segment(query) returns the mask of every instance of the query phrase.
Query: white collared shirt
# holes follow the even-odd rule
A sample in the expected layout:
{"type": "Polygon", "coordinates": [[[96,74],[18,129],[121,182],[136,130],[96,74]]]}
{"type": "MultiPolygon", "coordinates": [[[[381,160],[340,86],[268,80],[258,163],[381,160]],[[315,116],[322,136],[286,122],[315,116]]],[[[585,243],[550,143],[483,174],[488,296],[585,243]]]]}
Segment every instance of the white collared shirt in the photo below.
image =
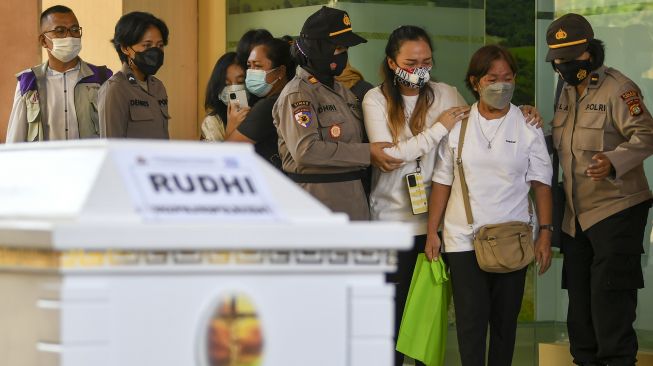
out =
{"type": "MultiPolygon", "coordinates": [[[[412,133],[408,122],[417,102],[418,96],[402,96],[405,108],[406,122],[398,138],[398,143],[393,147],[384,149],[386,154],[405,162],[401,167],[390,172],[382,172],[377,168],[373,166],[372,189],[370,196],[370,208],[372,220],[399,221],[413,224],[415,236],[427,233],[427,224],[428,214],[413,215],[405,178],[407,174],[416,172],[417,166],[416,159],[420,157],[420,166],[427,197],[430,193],[431,181],[439,143],[447,135],[448,131],[437,119],[444,110],[454,107],[466,106],[466,103],[455,87],[440,82],[428,82],[434,93],[434,101],[427,113],[424,131],[416,135],[412,133]]],[[[364,121],[368,137],[370,142],[393,142],[392,133],[389,126],[388,108],[386,99],[380,87],[376,87],[368,92],[365,96],[363,102],[364,121]]]]}
{"type": "Polygon", "coordinates": [[[58,140],[79,139],[79,130],[75,107],[74,96],[74,89],[79,79],[80,63],[78,62],[76,66],[62,73],[54,70],[49,67],[47,69],[46,78],[47,82],[46,86],[47,104],[47,122],[49,129],[48,140],[58,140]]]}
{"type": "MultiPolygon", "coordinates": [[[[531,180],[551,185],[552,167],[542,130],[526,123],[522,113],[516,106],[512,105],[502,124],[502,119],[487,120],[479,114],[476,103],[472,107],[465,137],[462,156],[464,173],[468,187],[473,219],[473,230],[477,231],[481,226],[512,221],[529,222],[530,218],[528,211],[528,195],[531,180]],[[488,149],[488,140],[492,141],[492,148],[488,149]]],[[[447,139],[440,143],[433,182],[452,186],[444,218],[443,241],[445,252],[473,251],[473,239],[472,230],[467,222],[456,162],[461,123],[459,123],[451,130],[447,139]]]]}

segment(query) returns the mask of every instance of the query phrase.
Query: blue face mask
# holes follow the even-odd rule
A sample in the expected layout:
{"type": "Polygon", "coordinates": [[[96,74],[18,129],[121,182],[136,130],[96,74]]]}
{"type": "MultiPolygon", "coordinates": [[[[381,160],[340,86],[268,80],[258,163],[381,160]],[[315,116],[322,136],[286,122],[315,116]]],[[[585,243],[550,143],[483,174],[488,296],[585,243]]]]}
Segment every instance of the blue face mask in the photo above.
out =
{"type": "Polygon", "coordinates": [[[271,90],[273,85],[277,80],[272,83],[267,83],[266,78],[267,74],[276,70],[276,68],[268,71],[252,69],[247,69],[245,84],[248,91],[255,95],[259,97],[263,97],[267,95],[271,90]]]}

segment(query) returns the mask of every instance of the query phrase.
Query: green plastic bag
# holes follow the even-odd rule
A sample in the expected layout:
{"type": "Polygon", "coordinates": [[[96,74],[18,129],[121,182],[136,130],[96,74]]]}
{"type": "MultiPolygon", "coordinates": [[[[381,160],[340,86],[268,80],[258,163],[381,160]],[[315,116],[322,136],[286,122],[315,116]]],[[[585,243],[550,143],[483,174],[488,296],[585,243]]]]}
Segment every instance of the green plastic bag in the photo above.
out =
{"type": "Polygon", "coordinates": [[[448,323],[448,307],[451,291],[446,267],[440,255],[438,260],[429,262],[423,253],[418,256],[412,278],[402,318],[396,347],[397,351],[422,362],[428,366],[444,366],[444,361],[448,323]]]}

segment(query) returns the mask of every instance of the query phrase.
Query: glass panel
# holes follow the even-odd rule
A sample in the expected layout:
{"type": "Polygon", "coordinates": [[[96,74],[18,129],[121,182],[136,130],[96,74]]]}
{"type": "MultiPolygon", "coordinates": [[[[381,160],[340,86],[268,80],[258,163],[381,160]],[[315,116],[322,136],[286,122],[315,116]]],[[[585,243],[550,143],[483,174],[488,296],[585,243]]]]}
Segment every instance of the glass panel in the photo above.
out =
{"type": "Polygon", "coordinates": [[[424,27],[432,37],[434,43],[436,66],[433,73],[434,79],[456,86],[469,102],[474,98],[466,89],[463,81],[469,59],[474,52],[484,44],[485,26],[484,0],[457,0],[429,1],[422,0],[400,1],[396,0],[352,1],[338,1],[278,0],[274,1],[262,0],[230,0],[228,6],[229,11],[227,25],[228,48],[233,50],[240,36],[250,28],[267,28],[274,36],[289,35],[297,37],[306,18],[322,6],[326,5],[342,9],[348,12],[352,20],[354,31],[367,39],[368,43],[357,46],[350,50],[350,63],[364,74],[365,79],[374,84],[380,83],[379,67],[384,57],[384,48],[391,31],[405,23],[424,27]]]}
{"type": "MultiPolygon", "coordinates": [[[[555,248],[550,270],[545,275],[536,277],[536,305],[535,347],[541,343],[548,343],[567,340],[566,323],[567,294],[561,290],[562,257],[555,248]]],[[[536,91],[535,98],[538,109],[546,122],[544,128],[546,134],[550,133],[550,122],[553,117],[554,94],[556,77],[550,65],[544,61],[548,48],[546,44],[546,30],[554,18],[554,0],[538,0],[536,4],[535,31],[536,36],[535,53],[535,85],[536,91]]],[[[537,364],[538,359],[533,364],[537,364]]]]}

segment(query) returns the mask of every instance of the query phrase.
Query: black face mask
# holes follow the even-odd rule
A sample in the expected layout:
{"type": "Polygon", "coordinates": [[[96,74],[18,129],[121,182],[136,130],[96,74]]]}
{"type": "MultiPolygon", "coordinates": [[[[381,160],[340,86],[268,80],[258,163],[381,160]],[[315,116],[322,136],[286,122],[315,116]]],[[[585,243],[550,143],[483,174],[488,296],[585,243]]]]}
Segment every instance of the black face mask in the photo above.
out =
{"type": "Polygon", "coordinates": [[[330,68],[331,63],[335,63],[338,64],[334,58],[334,54],[336,46],[328,41],[324,40],[318,40],[308,39],[300,37],[297,41],[296,47],[304,57],[304,62],[299,62],[300,67],[301,66],[318,79],[321,83],[333,88],[334,83],[334,77],[335,71],[330,68]]]}
{"type": "Polygon", "coordinates": [[[334,71],[332,68],[332,74],[333,76],[337,76],[341,75],[345,68],[346,68],[348,60],[348,52],[342,52],[342,53],[335,55],[334,56],[333,61],[336,65],[336,67],[334,71]]]}
{"type": "Polygon", "coordinates": [[[133,59],[133,63],[137,66],[139,70],[147,76],[151,75],[155,75],[160,68],[163,64],[164,58],[164,53],[159,47],[153,47],[141,52],[135,52],[135,55],[133,59]]]}
{"type": "Polygon", "coordinates": [[[557,64],[554,63],[553,66],[556,71],[560,73],[561,77],[569,84],[573,86],[576,86],[582,83],[589,75],[593,71],[592,62],[589,60],[573,60],[568,62],[557,64]]]}

